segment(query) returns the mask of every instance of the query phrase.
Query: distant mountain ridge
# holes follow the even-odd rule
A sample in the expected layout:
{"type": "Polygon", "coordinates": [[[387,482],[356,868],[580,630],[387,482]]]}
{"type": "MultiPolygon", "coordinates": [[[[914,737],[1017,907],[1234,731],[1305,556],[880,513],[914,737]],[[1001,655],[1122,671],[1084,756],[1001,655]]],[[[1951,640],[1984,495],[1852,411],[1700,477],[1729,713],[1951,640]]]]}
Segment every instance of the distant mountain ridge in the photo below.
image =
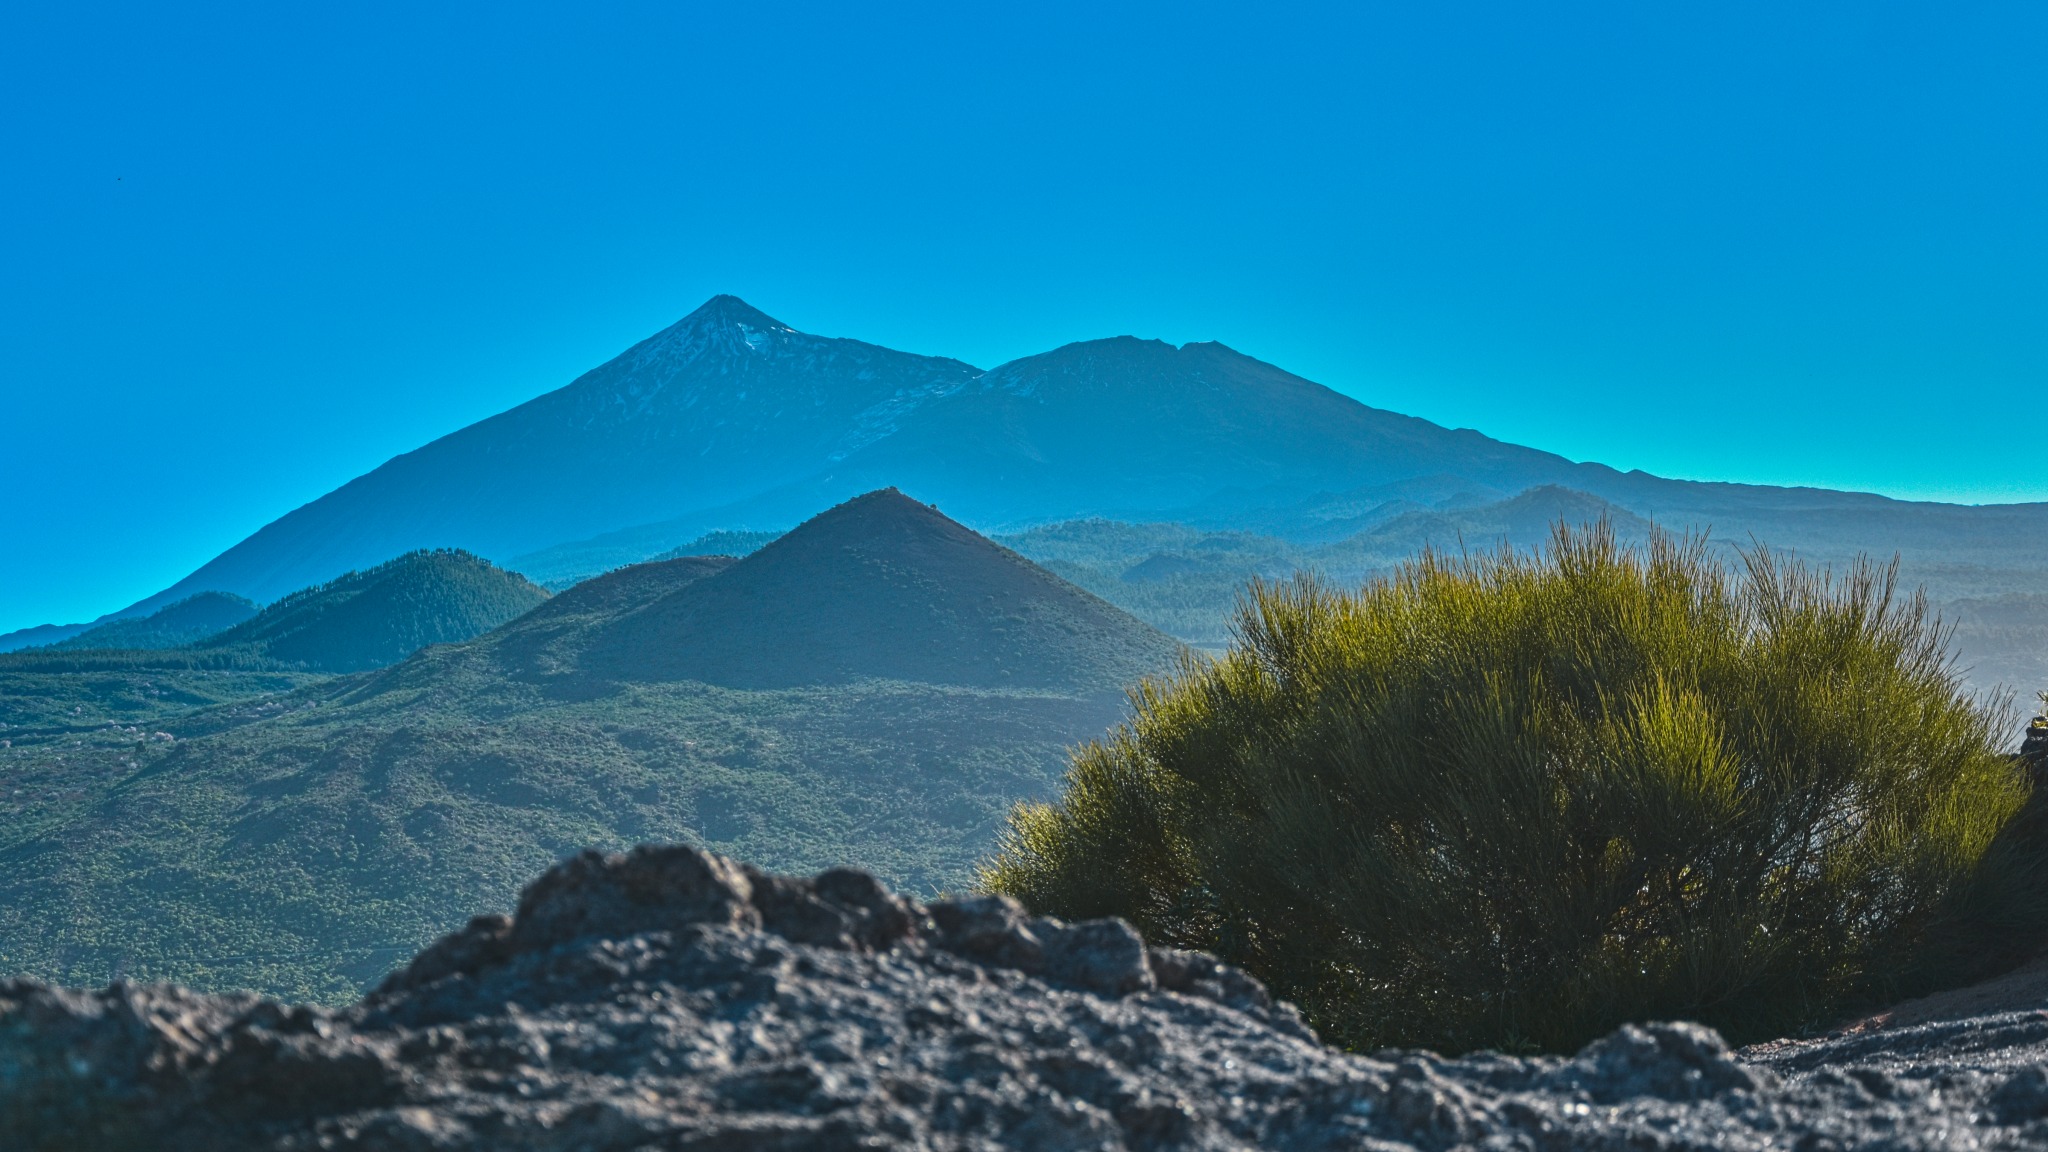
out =
{"type": "Polygon", "coordinates": [[[558,587],[718,531],[779,531],[862,492],[894,485],[980,531],[1012,531],[1075,518],[1166,521],[1322,543],[1372,529],[1404,513],[1430,514],[1504,501],[1535,487],[1554,486],[1588,494],[1649,522],[1790,546],[1831,561],[1859,551],[1954,556],[2014,572],[2031,571],[2034,538],[2048,539],[2048,504],[1975,507],[1905,502],[1863,493],[1674,480],[1564,458],[1372,407],[1216,343],[1172,344],[1126,337],[1080,342],[984,371],[961,362],[805,333],[723,295],[568,385],[400,456],[266,526],[172,587],[117,614],[137,615],[201,591],[226,591],[261,601],[419,547],[463,547],[558,587]]]}
{"type": "Polygon", "coordinates": [[[152,596],[146,600],[121,611],[106,614],[96,620],[82,623],[37,625],[0,634],[0,654],[28,648],[51,646],[82,634],[101,624],[123,619],[141,618],[165,603],[161,596],[152,596]]]}
{"type": "Polygon", "coordinates": [[[1443,471],[1447,460],[1476,480],[1507,491],[1608,470],[1375,409],[1216,344],[1173,345],[1124,337],[1077,344],[984,372],[961,362],[802,333],[732,297],[720,297],[565,387],[411,451],[266,526],[138,609],[205,590],[232,591],[262,601],[417,547],[458,547],[502,561],[566,543],[663,523],[662,543],[641,556],[718,529],[780,529],[866,490],[900,486],[976,526],[1021,525],[1085,515],[1165,515],[1248,494],[1263,505],[1443,471]]]}

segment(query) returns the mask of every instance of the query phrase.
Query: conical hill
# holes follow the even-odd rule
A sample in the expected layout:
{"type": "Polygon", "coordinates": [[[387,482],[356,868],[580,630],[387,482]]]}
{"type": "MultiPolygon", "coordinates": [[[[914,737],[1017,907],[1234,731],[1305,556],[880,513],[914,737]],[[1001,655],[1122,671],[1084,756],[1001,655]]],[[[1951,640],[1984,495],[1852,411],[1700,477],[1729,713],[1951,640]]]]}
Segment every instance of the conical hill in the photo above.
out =
{"type": "Polygon", "coordinates": [[[714,577],[698,580],[612,622],[596,633],[578,662],[583,673],[614,680],[695,680],[732,687],[764,688],[883,679],[967,686],[1069,690],[1111,690],[1172,667],[1178,642],[893,488],[860,496],[813,518],[714,577]]]}
{"type": "Polygon", "coordinates": [[[204,648],[243,648],[274,660],[320,671],[346,672],[387,666],[426,646],[470,639],[519,616],[548,600],[547,592],[518,575],[457,549],[411,552],[388,562],[285,597],[254,616],[199,643],[204,648]]]}

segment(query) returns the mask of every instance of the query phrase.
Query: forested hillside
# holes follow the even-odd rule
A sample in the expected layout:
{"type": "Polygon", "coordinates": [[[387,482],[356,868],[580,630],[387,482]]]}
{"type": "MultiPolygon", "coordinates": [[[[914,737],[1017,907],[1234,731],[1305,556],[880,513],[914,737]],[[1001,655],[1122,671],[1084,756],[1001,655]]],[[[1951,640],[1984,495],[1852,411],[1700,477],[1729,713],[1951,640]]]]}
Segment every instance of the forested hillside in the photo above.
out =
{"type": "Polygon", "coordinates": [[[157,649],[174,648],[204,640],[256,615],[261,609],[252,601],[230,593],[203,592],[144,617],[111,621],[49,646],[55,650],[112,649],[157,649]]]}
{"type": "Polygon", "coordinates": [[[547,599],[547,593],[518,574],[506,572],[474,556],[455,550],[418,551],[285,597],[244,622],[204,639],[197,648],[246,651],[293,667],[339,672],[378,667],[395,662],[428,645],[468,639],[527,612],[547,599]]]}

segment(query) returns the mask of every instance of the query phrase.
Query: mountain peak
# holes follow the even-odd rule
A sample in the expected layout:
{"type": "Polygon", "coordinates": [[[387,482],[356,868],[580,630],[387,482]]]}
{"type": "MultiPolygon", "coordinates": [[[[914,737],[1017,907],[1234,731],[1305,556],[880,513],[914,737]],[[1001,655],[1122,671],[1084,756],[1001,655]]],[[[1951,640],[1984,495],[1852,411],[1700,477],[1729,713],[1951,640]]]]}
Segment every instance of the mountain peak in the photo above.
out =
{"type": "Polygon", "coordinates": [[[866,523],[889,521],[907,521],[933,526],[953,523],[938,513],[935,505],[928,505],[906,495],[893,485],[856,496],[818,514],[807,523],[813,529],[846,521],[866,523]]]}
{"type": "Polygon", "coordinates": [[[777,346],[804,335],[734,296],[721,294],[713,297],[674,324],[625,352],[614,364],[623,364],[634,370],[665,365],[671,372],[678,366],[709,356],[719,360],[774,354],[777,346]]]}
{"type": "Polygon", "coordinates": [[[762,329],[795,330],[753,307],[739,297],[728,294],[719,294],[712,297],[682,320],[680,324],[695,326],[706,324],[740,325],[762,329]]]}

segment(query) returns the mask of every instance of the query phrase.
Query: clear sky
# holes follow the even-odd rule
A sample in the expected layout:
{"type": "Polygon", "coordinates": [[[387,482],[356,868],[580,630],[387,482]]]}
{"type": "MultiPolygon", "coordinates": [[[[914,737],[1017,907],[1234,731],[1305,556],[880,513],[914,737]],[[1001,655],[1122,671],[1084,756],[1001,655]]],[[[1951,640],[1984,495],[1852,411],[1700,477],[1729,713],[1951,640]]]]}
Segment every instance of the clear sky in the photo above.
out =
{"type": "Polygon", "coordinates": [[[1832,486],[1969,502],[2048,499],[2037,414],[2048,379],[2048,5],[2037,3],[1066,4],[492,4],[6,5],[0,8],[0,629],[92,617],[160,589],[270,519],[417,444],[555,387],[723,291],[797,327],[988,365],[1074,340],[1120,334],[1221,341],[1377,405],[1565,454],[1673,476],[1832,486]]]}

